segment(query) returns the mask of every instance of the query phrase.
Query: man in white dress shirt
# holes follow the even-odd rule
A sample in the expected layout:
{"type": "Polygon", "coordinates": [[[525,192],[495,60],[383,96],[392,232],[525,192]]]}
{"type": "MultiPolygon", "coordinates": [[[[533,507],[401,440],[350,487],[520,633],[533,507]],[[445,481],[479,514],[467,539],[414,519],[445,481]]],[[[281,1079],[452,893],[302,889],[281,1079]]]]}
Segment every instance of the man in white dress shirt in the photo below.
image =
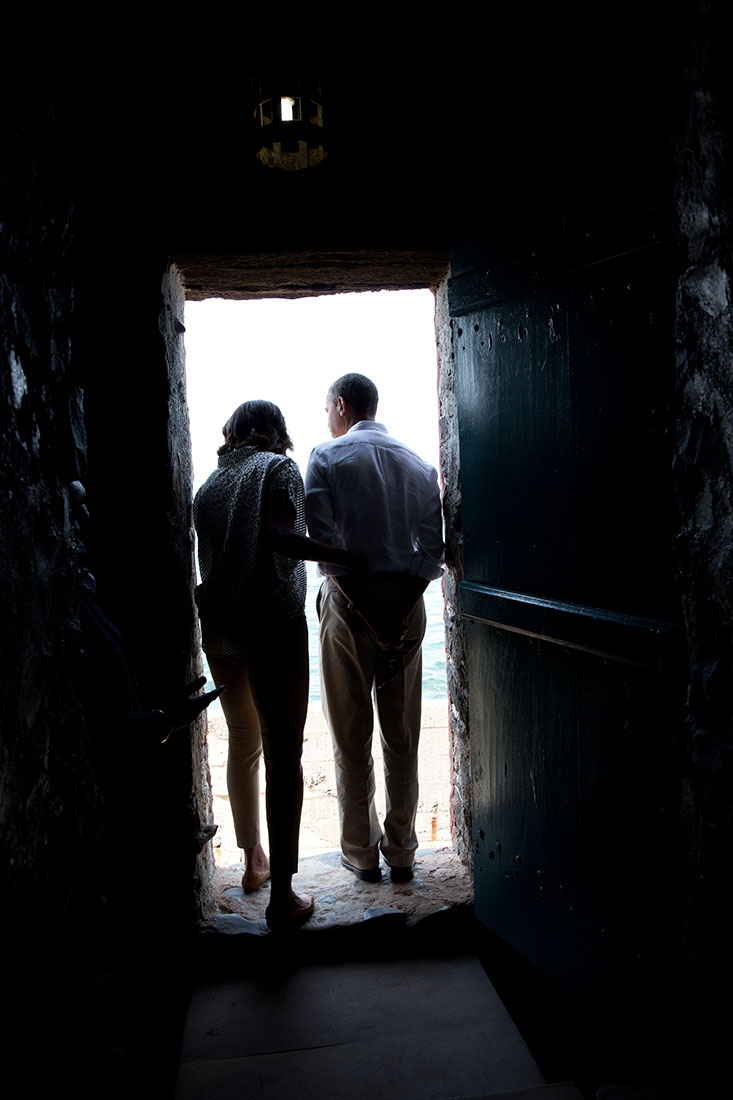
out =
{"type": "Polygon", "coordinates": [[[322,705],[333,741],[340,817],[342,864],[364,882],[380,880],[380,850],[396,883],[411,879],[417,842],[415,823],[418,798],[418,746],[421,718],[422,665],[421,648],[425,627],[424,588],[442,573],[444,551],[440,494],[436,470],[392,436],[376,419],[378,390],[366,376],[351,373],[339,378],[328,391],[326,409],[332,440],[313,449],[305,478],[307,523],[311,537],[364,555],[366,574],[354,574],[326,564],[318,566],[325,579],[319,594],[322,705]],[[376,703],[384,755],[386,809],[383,829],[374,806],[375,781],[371,748],[374,722],[372,695],[376,703]]]}

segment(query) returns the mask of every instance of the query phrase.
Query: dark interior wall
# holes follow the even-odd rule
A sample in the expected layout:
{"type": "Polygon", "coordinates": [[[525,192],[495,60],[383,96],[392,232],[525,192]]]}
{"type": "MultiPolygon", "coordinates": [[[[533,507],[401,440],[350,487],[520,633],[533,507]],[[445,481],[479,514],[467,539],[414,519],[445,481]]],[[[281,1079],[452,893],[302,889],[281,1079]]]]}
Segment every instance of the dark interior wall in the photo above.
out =
{"type": "MultiPolygon", "coordinates": [[[[675,859],[689,891],[670,921],[674,967],[691,999],[680,1011],[703,1039],[714,1027],[703,1006],[729,996],[727,928],[730,924],[729,716],[731,610],[729,601],[730,385],[728,310],[731,127],[724,4],[694,3],[690,23],[673,27],[652,15],[646,28],[633,16],[582,28],[581,44],[562,27],[451,15],[451,28],[361,27],[358,48],[333,36],[318,56],[329,68],[333,145],[328,165],[301,177],[276,177],[252,164],[244,101],[247,61],[263,42],[241,27],[202,20],[193,28],[132,23],[95,24],[94,48],[69,24],[7,37],[3,61],[2,404],[4,677],[2,721],[4,909],[22,1027],[44,1030],[58,1006],[93,1006],[103,829],[85,730],[77,574],[87,553],[106,607],[132,639],[132,659],[146,699],[154,703],[189,675],[193,621],[190,590],[190,528],[177,323],[182,319],[170,260],[178,260],[191,293],[204,293],[212,274],[228,264],[235,294],[256,294],[265,270],[271,293],[377,285],[434,284],[456,238],[491,233],[504,253],[573,238],[579,252],[588,236],[603,235],[620,250],[650,221],[681,243],[678,307],[679,407],[675,470],[680,512],[678,595],[688,644],[689,723],[672,736],[687,811],[675,859]],[[72,526],[66,486],[78,477],[88,485],[91,528],[84,548],[72,526]]],[[[129,843],[139,874],[133,901],[140,943],[162,940],[139,913],[163,899],[174,969],[194,915],[193,852],[204,807],[191,803],[195,763],[185,735],[164,754],[129,749],[146,777],[130,802],[129,843]],[[161,888],[152,849],[161,821],[151,819],[151,790],[164,793],[167,857],[177,853],[161,888]]],[[[161,984],[157,961],[147,988],[161,984]]]]}
{"type": "Polygon", "coordinates": [[[689,667],[685,728],[680,735],[682,813],[680,842],[683,903],[680,948],[684,961],[685,1024],[691,1042],[709,1064],[718,1065],[727,1045],[728,1023],[732,1016],[733,960],[730,932],[733,898],[730,869],[733,864],[733,818],[730,805],[733,786],[733,698],[733,632],[731,628],[733,581],[733,332],[731,327],[733,136],[733,91],[727,58],[733,35],[730,6],[712,5],[695,11],[686,24],[684,92],[675,149],[676,192],[680,257],[676,325],[678,392],[674,464],[679,523],[676,541],[679,589],[689,667]]]}
{"type": "MultiPolygon", "coordinates": [[[[184,300],[179,276],[161,247],[144,196],[108,223],[107,203],[123,201],[113,174],[99,192],[85,196],[77,223],[78,275],[74,328],[77,359],[84,377],[88,461],[89,563],[97,582],[97,600],[123,635],[141,709],[159,708],[173,699],[201,670],[193,597],[192,473],[187,408],[185,403],[184,300]]],[[[189,961],[194,929],[209,892],[205,827],[211,818],[203,718],[189,729],[174,732],[164,744],[133,727],[122,729],[126,742],[113,757],[111,783],[103,792],[108,810],[104,821],[109,835],[110,914],[107,947],[110,964],[96,1002],[102,1018],[101,1054],[110,1048],[125,1050],[126,1072],[134,1083],[140,1074],[165,1095],[175,1070],[175,1041],[190,977],[189,961]]]]}
{"type": "Polygon", "coordinates": [[[74,291],[72,256],[74,233],[73,209],[64,144],[53,119],[47,75],[41,66],[29,65],[26,77],[12,88],[18,111],[3,127],[3,229],[0,235],[0,341],[2,401],[0,452],[2,579],[2,686],[0,690],[0,826],[4,1003],[9,1010],[2,1037],[8,1051],[28,1053],[29,1026],[45,1039],[49,1056],[63,1072],[78,1061],[81,1052],[71,1020],[86,1019],[96,963],[101,835],[98,793],[81,698],[82,673],[79,576],[84,554],[71,505],[69,483],[86,475],[82,381],[72,363],[69,323],[74,291]]]}
{"type": "Polygon", "coordinates": [[[120,718],[120,711],[162,706],[193,677],[197,660],[192,590],[191,474],[182,341],[183,295],[154,225],[158,189],[141,185],[119,101],[119,68],[107,84],[79,60],[73,34],[53,36],[28,34],[3,42],[0,307],[2,370],[2,612],[3,622],[1,864],[4,1001],[10,1016],[2,1038],[3,1078],[18,1096],[37,1096],[63,1082],[80,1095],[97,1095],[108,1072],[119,1082],[143,1072],[153,1095],[168,1087],[187,973],[186,954],[202,901],[197,860],[208,815],[201,727],[174,735],[167,743],[120,718]],[[81,580],[94,573],[97,603],[122,633],[137,691],[130,695],[126,678],[117,679],[116,643],[90,626],[90,597],[81,580]],[[71,482],[85,485],[88,516],[76,506],[71,482]]]}

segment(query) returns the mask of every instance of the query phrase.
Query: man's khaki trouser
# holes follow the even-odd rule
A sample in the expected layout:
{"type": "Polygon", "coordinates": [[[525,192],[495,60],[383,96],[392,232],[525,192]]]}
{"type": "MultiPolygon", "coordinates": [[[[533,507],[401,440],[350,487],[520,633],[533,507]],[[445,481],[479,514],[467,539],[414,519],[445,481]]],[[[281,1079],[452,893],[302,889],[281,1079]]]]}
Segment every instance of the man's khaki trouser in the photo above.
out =
{"type": "Polygon", "coordinates": [[[418,799],[418,747],[421,719],[422,665],[421,648],[425,627],[425,608],[421,597],[411,615],[404,648],[396,653],[380,649],[366,624],[352,608],[331,578],[324,581],[319,596],[322,707],[332,735],[339,807],[342,852],[349,862],[365,870],[378,866],[380,848],[389,866],[411,867],[417,845],[415,823],[418,799]],[[376,703],[384,760],[386,803],[384,830],[380,826],[374,802],[375,784],[371,746],[374,724],[373,697],[376,703]]]}

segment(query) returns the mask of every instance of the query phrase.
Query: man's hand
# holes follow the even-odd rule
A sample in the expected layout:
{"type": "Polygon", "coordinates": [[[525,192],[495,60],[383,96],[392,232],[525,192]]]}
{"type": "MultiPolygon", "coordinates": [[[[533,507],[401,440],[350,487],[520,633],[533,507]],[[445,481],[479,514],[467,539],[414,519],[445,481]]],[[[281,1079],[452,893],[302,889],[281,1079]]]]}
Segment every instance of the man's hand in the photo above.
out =
{"type": "Polygon", "coordinates": [[[405,573],[383,574],[362,576],[351,574],[331,578],[373,633],[380,648],[386,650],[400,650],[405,640],[409,627],[409,620],[413,610],[428,584],[426,579],[405,573]]]}
{"type": "Polygon", "coordinates": [[[368,569],[368,561],[366,557],[359,552],[353,551],[342,551],[343,558],[338,564],[354,573],[362,573],[366,574],[368,569]]]}

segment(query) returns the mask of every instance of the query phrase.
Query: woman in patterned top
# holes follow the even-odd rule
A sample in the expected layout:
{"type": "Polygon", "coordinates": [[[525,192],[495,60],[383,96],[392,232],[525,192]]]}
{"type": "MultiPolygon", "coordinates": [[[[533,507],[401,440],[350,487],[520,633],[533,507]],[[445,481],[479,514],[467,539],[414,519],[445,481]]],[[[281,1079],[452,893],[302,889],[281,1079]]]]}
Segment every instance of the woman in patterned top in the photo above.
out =
{"type": "Polygon", "coordinates": [[[285,454],[292,446],[280,408],[265,400],[242,403],[223,427],[224,445],[218,449],[218,467],[196,494],[194,505],[201,583],[195,592],[202,626],[202,642],[215,685],[226,688],[220,699],[229,731],[227,782],[237,841],[245,854],[244,890],[250,892],[271,878],[271,894],[265,917],[270,928],[286,927],[306,921],[313,911],[313,899],[293,892],[291,879],[298,866],[298,840],[303,792],[301,759],[303,732],[307,710],[309,666],[305,613],[306,578],[303,560],[320,560],[359,569],[363,564],[357,556],[305,537],[304,487],[296,463],[285,454]],[[266,806],[270,851],[269,863],[259,839],[259,758],[263,751],[266,769],[266,806]]]}

